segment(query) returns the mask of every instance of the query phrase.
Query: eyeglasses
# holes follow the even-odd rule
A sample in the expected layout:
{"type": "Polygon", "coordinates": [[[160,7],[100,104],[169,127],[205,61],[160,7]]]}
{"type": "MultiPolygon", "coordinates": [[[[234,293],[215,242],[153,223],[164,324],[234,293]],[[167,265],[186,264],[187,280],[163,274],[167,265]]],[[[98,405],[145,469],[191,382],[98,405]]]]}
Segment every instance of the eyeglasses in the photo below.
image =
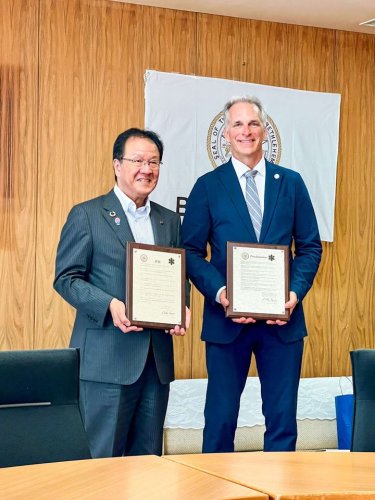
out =
{"type": "Polygon", "coordinates": [[[133,159],[122,157],[121,156],[120,160],[125,160],[130,162],[135,166],[140,167],[145,164],[147,164],[152,170],[156,170],[157,169],[162,165],[162,161],[156,160],[147,160],[137,159],[133,159]]]}

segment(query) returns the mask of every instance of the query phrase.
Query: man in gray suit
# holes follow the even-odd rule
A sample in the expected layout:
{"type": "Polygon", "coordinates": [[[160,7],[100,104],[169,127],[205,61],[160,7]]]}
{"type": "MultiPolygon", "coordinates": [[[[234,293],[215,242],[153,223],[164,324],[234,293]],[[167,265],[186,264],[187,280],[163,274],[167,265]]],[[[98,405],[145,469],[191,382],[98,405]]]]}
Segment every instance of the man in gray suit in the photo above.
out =
{"type": "MultiPolygon", "coordinates": [[[[132,128],[119,135],[113,146],[113,165],[116,182],[114,189],[107,194],[73,207],[63,228],[57,252],[54,289],[77,310],[70,346],[80,349],[80,394],[81,408],[93,458],[128,455],[161,454],[163,429],[169,394],[169,384],[174,378],[173,349],[172,335],[185,335],[185,328],[176,326],[169,331],[144,329],[132,325],[126,315],[125,292],[126,264],[126,243],[131,241],[177,248],[180,243],[180,219],[177,214],[149,200],[149,195],[157,185],[164,145],[154,132],[132,128]]],[[[186,326],[189,327],[190,313],[187,309],[186,326]]]]}

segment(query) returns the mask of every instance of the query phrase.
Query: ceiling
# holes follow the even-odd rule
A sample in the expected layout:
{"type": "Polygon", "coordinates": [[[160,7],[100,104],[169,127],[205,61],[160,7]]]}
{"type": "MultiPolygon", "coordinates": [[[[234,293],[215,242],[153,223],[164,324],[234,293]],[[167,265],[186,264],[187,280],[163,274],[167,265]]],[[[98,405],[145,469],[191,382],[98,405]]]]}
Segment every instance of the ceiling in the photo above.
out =
{"type": "MultiPolygon", "coordinates": [[[[326,28],[375,34],[375,27],[359,26],[359,23],[375,19],[375,0],[253,0],[131,0],[125,2],[150,6],[220,15],[234,17],[300,25],[326,28]]],[[[122,2],[126,0],[113,0],[122,2]]]]}

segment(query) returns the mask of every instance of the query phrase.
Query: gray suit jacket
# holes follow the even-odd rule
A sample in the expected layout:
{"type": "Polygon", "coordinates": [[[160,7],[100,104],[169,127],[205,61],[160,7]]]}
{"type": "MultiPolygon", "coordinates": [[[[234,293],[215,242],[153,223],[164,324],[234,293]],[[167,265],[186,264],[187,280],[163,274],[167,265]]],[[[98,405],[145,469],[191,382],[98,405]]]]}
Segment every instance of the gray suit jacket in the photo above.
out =
{"type": "MultiPolygon", "coordinates": [[[[80,349],[81,360],[80,371],[81,379],[85,380],[128,385],[134,383],[143,371],[151,341],[159,377],[162,383],[168,383],[174,379],[173,344],[171,336],[160,330],[147,330],[125,334],[113,326],[112,318],[108,308],[113,297],[125,301],[126,243],[134,239],[124,211],[113,190],[105,195],[74,206],[70,212],[63,228],[57,252],[54,288],[66,301],[76,308],[77,312],[70,345],[80,349]],[[113,211],[120,220],[120,224],[116,225],[113,211]]],[[[180,236],[180,217],[175,213],[151,201],[151,210],[150,215],[156,245],[175,247],[179,246],[180,236]]]]}

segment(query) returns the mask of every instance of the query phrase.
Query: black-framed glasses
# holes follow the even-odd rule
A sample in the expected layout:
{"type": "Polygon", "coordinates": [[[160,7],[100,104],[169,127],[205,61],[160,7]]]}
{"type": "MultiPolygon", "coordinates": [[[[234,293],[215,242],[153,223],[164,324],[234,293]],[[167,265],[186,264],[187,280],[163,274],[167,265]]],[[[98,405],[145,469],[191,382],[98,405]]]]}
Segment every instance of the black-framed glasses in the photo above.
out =
{"type": "Polygon", "coordinates": [[[148,160],[136,159],[132,159],[124,157],[121,157],[120,160],[124,160],[130,162],[135,166],[140,167],[146,164],[153,170],[157,169],[162,165],[162,161],[156,160],[148,160]]]}

